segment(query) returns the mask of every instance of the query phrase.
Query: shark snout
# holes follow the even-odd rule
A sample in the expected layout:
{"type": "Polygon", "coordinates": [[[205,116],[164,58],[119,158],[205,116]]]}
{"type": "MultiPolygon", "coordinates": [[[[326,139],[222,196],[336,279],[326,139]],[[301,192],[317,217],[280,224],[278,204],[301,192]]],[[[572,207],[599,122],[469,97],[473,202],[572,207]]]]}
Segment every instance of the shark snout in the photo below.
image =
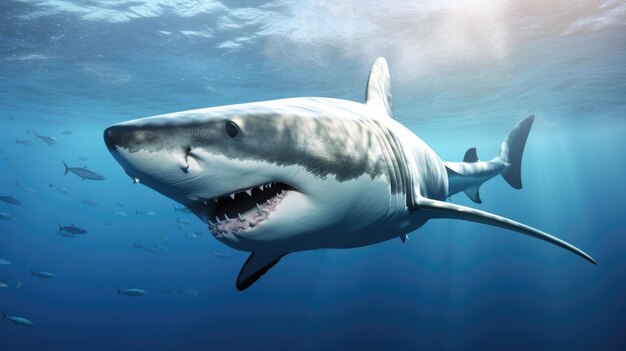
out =
{"type": "Polygon", "coordinates": [[[107,147],[110,152],[116,151],[114,150],[123,144],[125,140],[127,141],[132,131],[127,127],[119,125],[115,125],[107,128],[104,132],[104,140],[107,147]]]}

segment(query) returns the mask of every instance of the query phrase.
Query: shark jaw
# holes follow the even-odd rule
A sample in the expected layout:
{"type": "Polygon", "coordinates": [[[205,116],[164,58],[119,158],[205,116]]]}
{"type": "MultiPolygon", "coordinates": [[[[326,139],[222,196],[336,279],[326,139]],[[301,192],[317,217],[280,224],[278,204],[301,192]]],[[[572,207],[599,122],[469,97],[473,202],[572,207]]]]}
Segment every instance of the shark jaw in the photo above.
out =
{"type": "Polygon", "coordinates": [[[207,220],[208,228],[215,237],[219,239],[225,236],[232,235],[240,236],[268,220],[271,214],[277,210],[277,206],[292,192],[297,191],[294,187],[282,182],[271,182],[212,198],[207,201],[207,220]]]}

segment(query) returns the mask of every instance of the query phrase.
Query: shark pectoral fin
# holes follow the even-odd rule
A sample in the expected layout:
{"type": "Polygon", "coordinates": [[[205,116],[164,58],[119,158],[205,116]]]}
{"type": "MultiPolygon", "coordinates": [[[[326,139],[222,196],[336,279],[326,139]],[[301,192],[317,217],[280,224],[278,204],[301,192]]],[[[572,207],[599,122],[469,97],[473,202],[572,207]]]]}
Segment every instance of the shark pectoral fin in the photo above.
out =
{"type": "Polygon", "coordinates": [[[405,243],[409,238],[407,234],[403,234],[405,235],[400,235],[400,238],[403,243],[405,243]]]}
{"type": "Polygon", "coordinates": [[[242,267],[238,276],[236,284],[237,290],[242,291],[248,288],[253,284],[270,269],[280,261],[280,259],[286,254],[264,253],[251,253],[249,257],[242,267]]]}
{"type": "Polygon", "coordinates": [[[422,198],[418,202],[418,211],[424,211],[428,219],[443,218],[450,218],[471,221],[499,227],[519,232],[553,244],[572,252],[594,264],[596,264],[595,260],[583,251],[568,243],[555,237],[531,227],[515,221],[487,212],[467,207],[440,201],[422,198]]]}
{"type": "Polygon", "coordinates": [[[476,203],[481,204],[482,204],[482,199],[481,201],[479,190],[479,186],[474,186],[464,190],[464,192],[470,199],[476,203]]]}

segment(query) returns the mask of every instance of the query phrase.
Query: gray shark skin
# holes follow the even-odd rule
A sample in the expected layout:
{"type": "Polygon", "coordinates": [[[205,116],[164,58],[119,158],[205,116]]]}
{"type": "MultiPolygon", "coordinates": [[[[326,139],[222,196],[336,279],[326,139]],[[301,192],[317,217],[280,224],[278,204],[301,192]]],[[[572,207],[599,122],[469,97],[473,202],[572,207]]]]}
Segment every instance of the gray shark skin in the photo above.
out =
{"type": "Polygon", "coordinates": [[[140,289],[130,289],[124,290],[116,289],[116,294],[119,295],[124,295],[130,297],[134,297],[145,296],[147,293],[147,291],[140,289]]]}
{"type": "Polygon", "coordinates": [[[233,248],[251,253],[241,270],[235,286],[239,291],[248,288],[288,253],[325,248],[356,248],[398,238],[404,242],[408,234],[432,219],[461,219],[509,229],[559,246],[595,263],[589,255],[562,240],[528,226],[500,216],[444,201],[453,194],[462,191],[480,204],[479,186],[499,174],[514,188],[521,189],[521,161],[524,148],[534,117],[530,116],[519,122],[502,143],[499,153],[490,161],[479,161],[474,148],[467,151],[464,162],[445,162],[422,140],[392,117],[389,73],[385,58],[379,58],[374,64],[367,83],[365,104],[338,99],[309,97],[265,101],[179,112],[134,120],[114,125],[104,131],[105,145],[130,177],[187,207],[206,224],[216,239],[233,248]]]}
{"type": "Polygon", "coordinates": [[[105,177],[93,170],[86,167],[87,166],[81,167],[70,167],[63,161],[62,161],[65,168],[64,175],[66,175],[70,172],[78,176],[83,180],[87,179],[94,180],[104,180],[105,177]]]}
{"type": "Polygon", "coordinates": [[[2,319],[6,319],[10,321],[14,324],[20,326],[30,327],[34,326],[34,323],[27,319],[22,317],[12,316],[10,316],[6,315],[3,311],[2,315],[2,319]]]}

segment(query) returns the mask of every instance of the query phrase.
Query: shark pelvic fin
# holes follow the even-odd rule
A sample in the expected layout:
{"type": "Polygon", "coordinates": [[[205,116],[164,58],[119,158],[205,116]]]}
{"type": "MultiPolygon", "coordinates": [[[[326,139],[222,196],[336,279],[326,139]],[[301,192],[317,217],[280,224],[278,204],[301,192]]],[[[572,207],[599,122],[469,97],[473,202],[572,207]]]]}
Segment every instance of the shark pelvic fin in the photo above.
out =
{"type": "Polygon", "coordinates": [[[478,204],[482,204],[482,200],[481,200],[479,191],[480,185],[470,187],[464,190],[464,193],[473,201],[478,204]]]}
{"type": "Polygon", "coordinates": [[[487,212],[467,207],[440,201],[422,198],[418,202],[418,211],[424,211],[428,219],[445,218],[458,219],[486,224],[503,228],[518,232],[547,242],[558,246],[574,253],[594,264],[597,262],[590,256],[581,250],[570,244],[562,240],[531,227],[515,221],[487,212]]]}
{"type": "Polygon", "coordinates": [[[385,111],[389,117],[392,117],[391,89],[390,86],[390,77],[387,62],[383,57],[379,57],[373,65],[368,78],[366,93],[366,105],[381,109],[385,111]]]}
{"type": "Polygon", "coordinates": [[[242,291],[246,289],[252,285],[271,268],[278,263],[285,254],[265,253],[251,253],[249,257],[242,267],[238,276],[236,283],[237,290],[242,291]]]}

